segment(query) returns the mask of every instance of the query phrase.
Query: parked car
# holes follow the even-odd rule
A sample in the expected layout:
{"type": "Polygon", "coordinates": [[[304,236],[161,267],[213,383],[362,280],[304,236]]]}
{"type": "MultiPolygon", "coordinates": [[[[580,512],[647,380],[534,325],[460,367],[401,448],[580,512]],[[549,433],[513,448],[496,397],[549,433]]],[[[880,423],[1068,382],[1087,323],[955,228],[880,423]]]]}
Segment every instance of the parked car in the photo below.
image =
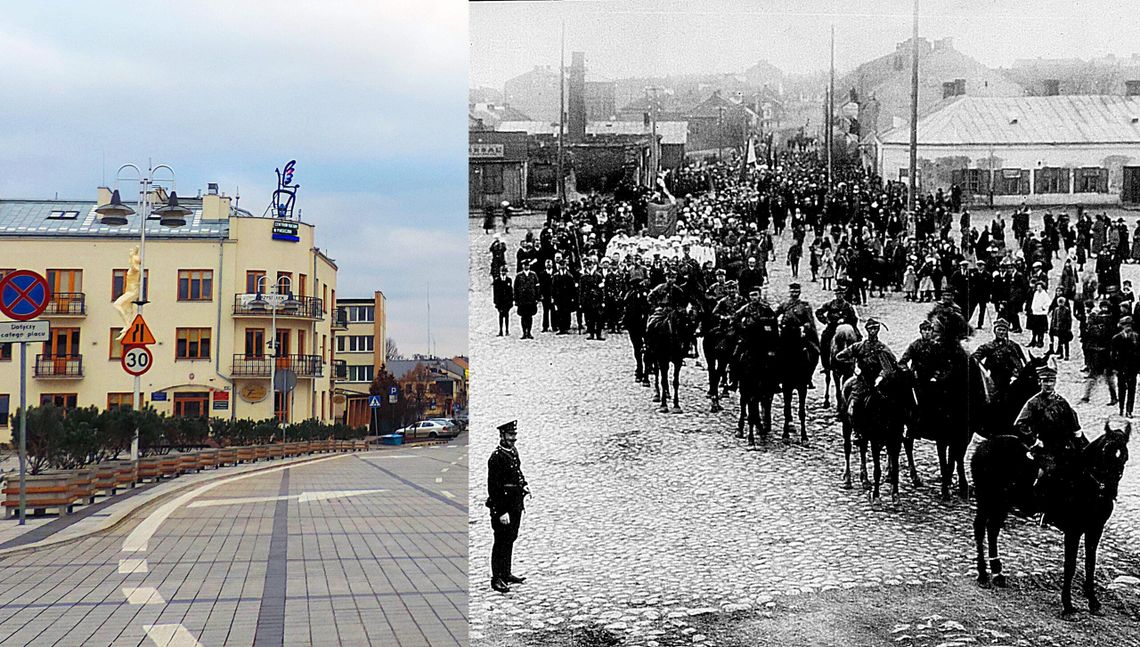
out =
{"type": "Polygon", "coordinates": [[[467,429],[467,424],[465,420],[454,418],[432,418],[428,420],[438,421],[446,425],[453,426],[458,434],[467,429]]]}
{"type": "Polygon", "coordinates": [[[439,420],[424,420],[400,429],[396,433],[403,435],[405,439],[438,438],[451,438],[457,436],[459,432],[456,426],[444,422],[439,420]]]}

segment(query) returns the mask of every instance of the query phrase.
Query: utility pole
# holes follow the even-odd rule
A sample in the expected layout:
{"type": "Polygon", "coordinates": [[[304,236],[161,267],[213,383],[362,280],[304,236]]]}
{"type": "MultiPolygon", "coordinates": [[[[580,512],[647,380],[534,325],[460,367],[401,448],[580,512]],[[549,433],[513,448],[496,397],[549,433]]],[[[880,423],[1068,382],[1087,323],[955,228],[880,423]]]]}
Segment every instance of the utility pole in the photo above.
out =
{"type": "Polygon", "coordinates": [[[657,121],[656,110],[658,86],[649,86],[645,88],[647,100],[649,104],[651,127],[651,168],[650,187],[655,186],[656,179],[658,175],[660,166],[660,149],[657,136],[657,121]],[[652,97],[650,97],[650,92],[652,92],[652,97]]]}
{"type": "Polygon", "coordinates": [[[564,60],[565,50],[565,25],[563,21],[561,29],[560,52],[560,64],[559,81],[560,85],[559,122],[559,130],[557,156],[557,182],[556,189],[560,204],[565,204],[564,169],[564,159],[563,142],[565,134],[565,64],[564,60]]]}
{"type": "Polygon", "coordinates": [[[827,169],[828,191],[830,192],[833,188],[833,159],[834,137],[834,122],[835,112],[834,108],[835,78],[834,62],[835,42],[835,36],[834,23],[831,27],[830,56],[830,76],[828,94],[828,107],[827,130],[828,135],[827,150],[827,169]]]}
{"type": "Polygon", "coordinates": [[[918,35],[919,0],[914,0],[912,43],[912,85],[910,131],[908,210],[913,213],[916,205],[917,153],[917,126],[918,104],[918,72],[919,68],[918,35]]]}

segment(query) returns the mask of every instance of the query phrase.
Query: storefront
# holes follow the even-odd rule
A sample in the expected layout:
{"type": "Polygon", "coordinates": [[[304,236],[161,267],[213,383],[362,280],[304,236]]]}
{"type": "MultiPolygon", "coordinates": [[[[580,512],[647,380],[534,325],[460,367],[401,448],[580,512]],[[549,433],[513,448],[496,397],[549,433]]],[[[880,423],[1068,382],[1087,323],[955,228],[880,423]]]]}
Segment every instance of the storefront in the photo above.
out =
{"type": "Polygon", "coordinates": [[[470,132],[469,141],[469,208],[480,209],[489,205],[497,206],[504,200],[517,206],[526,198],[527,168],[527,134],[523,132],[504,132],[480,130],[470,132]]]}

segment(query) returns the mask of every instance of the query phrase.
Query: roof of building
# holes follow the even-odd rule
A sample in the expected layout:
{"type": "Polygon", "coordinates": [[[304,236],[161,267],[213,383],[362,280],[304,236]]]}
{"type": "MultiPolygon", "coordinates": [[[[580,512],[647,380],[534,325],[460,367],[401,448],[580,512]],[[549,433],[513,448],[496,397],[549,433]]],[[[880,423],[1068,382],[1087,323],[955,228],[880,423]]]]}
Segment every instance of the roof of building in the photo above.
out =
{"type": "MultiPolygon", "coordinates": [[[[123,202],[137,211],[135,215],[128,216],[128,225],[116,227],[100,224],[99,214],[95,213],[96,203],[92,201],[56,200],[0,200],[0,236],[33,236],[37,235],[115,237],[138,237],[140,233],[137,203],[123,202]]],[[[157,216],[152,215],[146,224],[147,235],[159,238],[203,238],[216,239],[227,238],[229,234],[229,219],[207,220],[202,218],[201,199],[180,199],[179,203],[192,211],[185,226],[176,228],[162,227],[157,216]]],[[[247,212],[239,210],[232,215],[253,216],[247,212]]]]}
{"type": "MultiPolygon", "coordinates": [[[[415,359],[402,359],[392,360],[386,363],[386,369],[398,380],[403,379],[420,364],[426,367],[440,369],[451,374],[457,378],[462,379],[466,367],[462,366],[450,358],[419,358],[415,359]]],[[[437,379],[448,377],[445,375],[438,375],[437,379]]]]}
{"type": "Polygon", "coordinates": [[[703,101],[687,111],[688,116],[706,118],[719,118],[721,114],[721,109],[730,110],[743,111],[749,114],[749,116],[755,117],[756,113],[749,107],[740,102],[735,101],[725,98],[722,94],[720,90],[716,90],[703,101]]]}
{"type": "MultiPolygon", "coordinates": [[[[653,126],[646,126],[643,121],[591,121],[586,124],[586,135],[649,135],[653,126]]],[[[529,135],[557,135],[559,124],[539,121],[504,121],[498,125],[497,130],[505,132],[514,131],[525,132],[529,135]]],[[[658,121],[656,125],[662,144],[667,145],[679,144],[683,145],[687,143],[688,123],[683,121],[658,121]]]]}
{"type": "MultiPolygon", "coordinates": [[[[960,96],[950,98],[935,106],[919,119],[918,136],[920,144],[1060,144],[1119,143],[1140,144],[1140,97],[1075,95],[1036,97],[982,97],[960,96]]],[[[886,144],[909,144],[909,129],[897,128],[886,132],[879,138],[886,144]]]]}

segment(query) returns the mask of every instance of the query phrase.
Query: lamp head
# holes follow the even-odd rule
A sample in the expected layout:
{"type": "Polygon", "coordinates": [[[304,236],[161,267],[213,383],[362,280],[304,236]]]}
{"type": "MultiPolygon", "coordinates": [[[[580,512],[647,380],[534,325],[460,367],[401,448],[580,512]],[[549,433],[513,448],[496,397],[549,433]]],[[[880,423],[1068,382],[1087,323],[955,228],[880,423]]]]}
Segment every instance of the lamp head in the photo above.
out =
{"type": "Polygon", "coordinates": [[[134,214],[135,211],[122,203],[119,191],[117,189],[113,191],[110,203],[105,205],[98,206],[95,210],[101,217],[100,222],[105,225],[114,226],[122,226],[127,224],[127,216],[134,214]]]}

